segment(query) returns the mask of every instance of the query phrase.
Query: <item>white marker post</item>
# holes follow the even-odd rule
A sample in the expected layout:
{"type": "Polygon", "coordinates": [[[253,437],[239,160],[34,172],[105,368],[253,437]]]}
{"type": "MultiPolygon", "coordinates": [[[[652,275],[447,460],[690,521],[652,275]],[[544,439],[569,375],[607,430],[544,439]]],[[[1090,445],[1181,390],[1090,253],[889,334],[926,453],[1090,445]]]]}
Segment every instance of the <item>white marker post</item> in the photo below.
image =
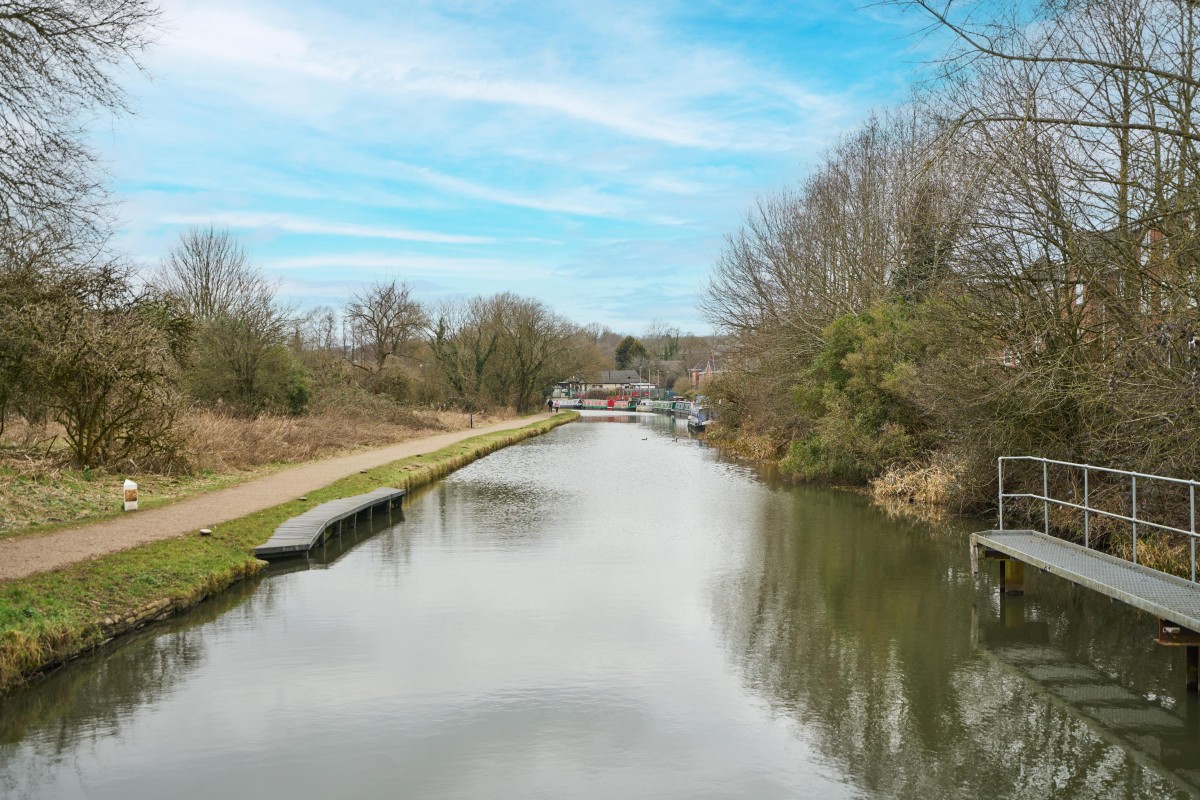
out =
{"type": "Polygon", "coordinates": [[[134,511],[138,510],[138,484],[132,481],[127,479],[124,482],[124,511],[134,511]]]}

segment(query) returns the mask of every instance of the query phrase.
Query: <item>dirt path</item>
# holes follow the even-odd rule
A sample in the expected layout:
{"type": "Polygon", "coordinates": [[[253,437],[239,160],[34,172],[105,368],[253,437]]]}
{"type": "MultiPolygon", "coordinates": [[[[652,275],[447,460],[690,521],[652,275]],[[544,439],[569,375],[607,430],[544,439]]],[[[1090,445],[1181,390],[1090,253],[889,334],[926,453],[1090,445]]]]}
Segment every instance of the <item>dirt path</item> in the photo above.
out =
{"type": "Polygon", "coordinates": [[[325,486],[343,477],[400,459],[432,452],[472,436],[520,427],[548,418],[547,413],[535,416],[509,420],[486,427],[457,431],[399,443],[377,449],[305,464],[225,489],[208,493],[150,510],[138,512],[106,521],[49,533],[0,540],[0,582],[62,567],[75,562],[130,548],[156,540],[180,536],[267,508],[325,486]]]}

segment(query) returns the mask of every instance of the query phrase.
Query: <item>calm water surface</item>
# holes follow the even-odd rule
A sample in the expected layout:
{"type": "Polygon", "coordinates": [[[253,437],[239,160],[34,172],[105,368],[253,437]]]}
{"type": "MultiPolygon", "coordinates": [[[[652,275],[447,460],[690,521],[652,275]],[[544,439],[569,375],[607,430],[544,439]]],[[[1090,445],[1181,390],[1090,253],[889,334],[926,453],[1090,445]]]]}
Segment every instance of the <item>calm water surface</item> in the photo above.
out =
{"type": "Polygon", "coordinates": [[[1151,798],[1196,796],[1200,782],[1199,711],[1183,691],[1182,655],[1152,645],[1153,620],[1040,574],[1030,577],[1027,597],[1000,603],[992,575],[969,575],[965,521],[928,525],[892,520],[853,494],[783,486],[698,444],[664,418],[597,415],[484,459],[411,498],[400,519],[321,559],[292,563],[104,654],[73,665],[26,691],[0,700],[0,798],[677,798],[890,797],[1151,798]]]}

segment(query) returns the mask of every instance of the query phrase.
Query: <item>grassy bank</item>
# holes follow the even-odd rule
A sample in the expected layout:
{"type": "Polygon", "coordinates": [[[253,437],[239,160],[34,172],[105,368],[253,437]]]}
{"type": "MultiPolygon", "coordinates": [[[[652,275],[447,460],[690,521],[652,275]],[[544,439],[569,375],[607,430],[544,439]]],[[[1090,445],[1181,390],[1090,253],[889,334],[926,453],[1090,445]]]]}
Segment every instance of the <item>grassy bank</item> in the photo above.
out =
{"type": "Polygon", "coordinates": [[[209,538],[195,535],[162,541],[73,565],[64,569],[0,584],[0,692],[15,686],[37,672],[66,661],[157,619],[164,619],[260,570],[263,564],[252,556],[253,548],[266,541],[278,524],[323,502],[388,486],[410,489],[433,481],[487,454],[576,419],[579,414],[566,413],[521,428],[477,436],[432,453],[401,460],[348,477],[298,499],[220,525],[209,538]]]}
{"type": "MultiPolygon", "coordinates": [[[[409,440],[437,432],[467,429],[470,420],[467,413],[403,410],[373,417],[347,411],[316,413],[302,417],[262,416],[246,419],[193,408],[179,423],[188,445],[181,468],[167,472],[144,471],[131,462],[122,469],[81,469],[70,464],[59,438],[50,431],[11,425],[0,439],[0,539],[113,518],[122,515],[122,484],[126,477],[139,483],[140,507],[145,510],[264,476],[295,464],[409,440]]],[[[482,426],[509,416],[480,416],[477,422],[482,426]]]]}
{"type": "Polygon", "coordinates": [[[84,523],[98,522],[122,516],[122,497],[120,487],[127,476],[139,484],[139,507],[146,510],[212,491],[216,491],[255,478],[264,476],[289,465],[282,462],[249,470],[219,473],[209,471],[178,475],[153,475],[137,473],[114,475],[102,469],[83,470],[32,461],[22,465],[0,465],[0,540],[14,537],[46,532],[84,523]]]}

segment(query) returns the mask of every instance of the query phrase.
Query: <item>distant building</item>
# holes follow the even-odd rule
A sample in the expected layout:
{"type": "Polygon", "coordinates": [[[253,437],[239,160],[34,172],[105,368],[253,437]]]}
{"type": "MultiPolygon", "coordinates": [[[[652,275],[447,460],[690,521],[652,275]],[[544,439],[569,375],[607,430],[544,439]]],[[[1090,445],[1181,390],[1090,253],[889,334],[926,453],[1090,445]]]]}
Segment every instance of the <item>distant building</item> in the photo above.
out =
{"type": "Polygon", "coordinates": [[[713,377],[723,372],[715,355],[710,354],[706,362],[689,370],[692,388],[696,388],[713,377]]]}
{"type": "Polygon", "coordinates": [[[585,383],[580,377],[572,377],[570,379],[556,383],[553,388],[551,397],[556,398],[576,398],[581,397],[584,391],[583,387],[585,383]]]}
{"type": "Polygon", "coordinates": [[[612,394],[618,394],[635,397],[647,397],[657,388],[642,378],[636,370],[608,370],[582,377],[575,377],[555,384],[552,394],[554,398],[568,398],[581,397],[588,391],[597,390],[612,394]]]}
{"type": "Polygon", "coordinates": [[[642,378],[636,370],[609,370],[600,372],[587,376],[583,391],[597,389],[607,391],[619,391],[631,388],[633,384],[643,383],[642,378]]]}

